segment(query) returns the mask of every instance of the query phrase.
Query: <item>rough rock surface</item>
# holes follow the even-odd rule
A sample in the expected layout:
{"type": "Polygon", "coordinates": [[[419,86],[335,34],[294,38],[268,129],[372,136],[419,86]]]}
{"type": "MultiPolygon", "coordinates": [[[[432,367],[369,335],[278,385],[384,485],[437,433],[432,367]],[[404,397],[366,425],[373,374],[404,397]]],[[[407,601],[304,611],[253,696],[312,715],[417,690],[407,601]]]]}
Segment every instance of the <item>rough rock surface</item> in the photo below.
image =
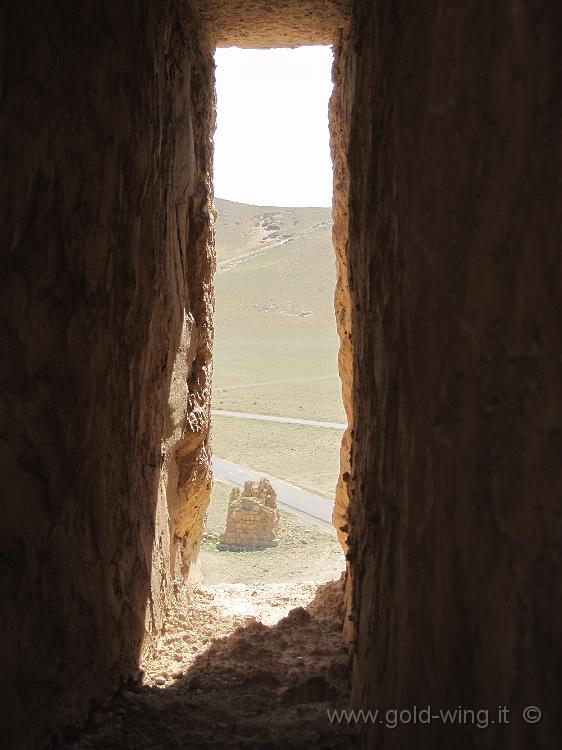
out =
{"type": "Polygon", "coordinates": [[[336,40],[339,30],[346,24],[351,12],[351,0],[266,0],[199,0],[201,19],[207,28],[211,45],[221,47],[234,46],[252,48],[297,46],[319,44],[330,45],[336,40]]]}
{"type": "MultiPolygon", "coordinates": [[[[334,233],[340,278],[336,300],[342,344],[341,368],[351,429],[343,446],[337,521],[349,519],[355,645],[352,699],[358,707],[430,705],[512,709],[511,725],[487,727],[363,727],[363,746],[391,748],[558,748],[560,735],[562,654],[560,489],[562,448],[560,215],[561,211],[561,4],[526,0],[450,3],[433,0],[356,0],[349,41],[339,18],[334,33],[337,49],[332,120],[336,186],[341,191],[335,200],[334,233]],[[522,724],[518,712],[525,703],[540,706],[545,718],[537,725],[522,724]]],[[[3,650],[0,745],[26,749],[53,727],[72,723],[138,664],[145,630],[159,631],[172,585],[196,550],[209,484],[207,433],[211,339],[210,136],[213,124],[212,60],[208,43],[220,31],[207,29],[203,54],[187,2],[132,0],[126,3],[43,3],[7,0],[0,5],[1,210],[0,469],[3,496],[0,642],[3,650]]],[[[333,2],[220,3],[208,6],[221,11],[223,44],[299,44],[311,40],[311,26],[333,2]]],[[[267,638],[254,627],[255,640],[238,637],[231,644],[251,657],[267,638]]],[[[174,702],[163,712],[149,710],[148,723],[165,730],[174,702]]],[[[212,701],[225,695],[218,647],[212,701]]],[[[209,705],[210,718],[220,721],[220,703],[209,705]]]]}
{"type": "MultiPolygon", "coordinates": [[[[334,87],[330,102],[329,115],[332,159],[333,165],[333,222],[332,237],[336,262],[336,286],[334,300],[337,327],[340,343],[338,358],[339,371],[342,383],[342,399],[346,413],[348,426],[343,435],[340,451],[340,471],[336,487],[334,509],[332,519],[344,552],[348,552],[348,538],[351,526],[348,510],[350,499],[348,487],[351,477],[351,449],[354,419],[353,398],[353,365],[352,306],[350,297],[348,263],[349,213],[348,209],[349,191],[349,172],[348,157],[351,102],[353,87],[349,67],[351,58],[349,46],[349,26],[345,25],[334,44],[334,59],[332,75],[334,87]]],[[[344,626],[345,639],[349,642],[353,640],[352,611],[352,577],[349,564],[345,593],[346,611],[344,626]]]]}
{"type": "Polygon", "coordinates": [[[210,230],[211,192],[210,167],[213,118],[212,59],[199,51],[195,25],[183,3],[136,0],[127,3],[61,4],[7,1],[0,9],[1,83],[1,157],[0,245],[2,256],[0,311],[0,466],[2,489],[0,628],[3,654],[0,706],[0,746],[13,749],[33,746],[33,736],[80,717],[92,698],[106,695],[126,673],[137,669],[145,630],[159,630],[175,577],[187,566],[199,537],[210,485],[208,433],[213,253],[210,230]]]}
{"type": "Polygon", "coordinates": [[[246,481],[243,490],[233,488],[230,495],[225,531],[220,538],[219,550],[225,550],[264,549],[268,547],[276,546],[278,542],[279,513],[277,509],[276,493],[267,479],[262,479],[258,482],[246,481]]]}
{"type": "Polygon", "coordinates": [[[363,747],[397,748],[558,748],[562,697],[561,513],[562,457],[561,265],[562,201],[560,135],[562,131],[561,68],[562,5],[501,0],[492,4],[359,0],[351,42],[347,91],[354,101],[345,114],[350,132],[349,274],[353,314],[354,396],[351,556],[357,645],[353,681],[354,703],[362,707],[426,705],[497,709],[501,704],[511,707],[510,725],[470,726],[402,726],[392,731],[377,723],[364,728],[363,747]],[[520,710],[529,703],[541,707],[544,719],[537,725],[524,724],[520,710]]]}

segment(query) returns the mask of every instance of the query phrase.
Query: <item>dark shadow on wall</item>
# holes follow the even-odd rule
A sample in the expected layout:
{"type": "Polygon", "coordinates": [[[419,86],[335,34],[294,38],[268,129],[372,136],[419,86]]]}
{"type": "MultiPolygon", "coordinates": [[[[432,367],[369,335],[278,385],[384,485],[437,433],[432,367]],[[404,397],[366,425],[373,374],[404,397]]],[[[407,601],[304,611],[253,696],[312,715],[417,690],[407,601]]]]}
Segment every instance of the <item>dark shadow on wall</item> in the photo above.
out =
{"type": "Polygon", "coordinates": [[[189,225],[189,247],[179,250],[175,205],[196,195],[210,162],[209,129],[193,127],[194,118],[210,125],[212,110],[212,61],[198,50],[193,24],[184,5],[165,1],[157,6],[138,0],[124,4],[60,5],[7,1],[0,11],[3,62],[1,94],[2,190],[0,225],[1,272],[0,319],[0,470],[3,499],[0,639],[4,650],[0,700],[0,746],[13,749],[35,747],[36,737],[83,716],[92,699],[107,695],[138,664],[151,586],[162,437],[174,362],[198,249],[190,241],[199,226],[189,225]]]}

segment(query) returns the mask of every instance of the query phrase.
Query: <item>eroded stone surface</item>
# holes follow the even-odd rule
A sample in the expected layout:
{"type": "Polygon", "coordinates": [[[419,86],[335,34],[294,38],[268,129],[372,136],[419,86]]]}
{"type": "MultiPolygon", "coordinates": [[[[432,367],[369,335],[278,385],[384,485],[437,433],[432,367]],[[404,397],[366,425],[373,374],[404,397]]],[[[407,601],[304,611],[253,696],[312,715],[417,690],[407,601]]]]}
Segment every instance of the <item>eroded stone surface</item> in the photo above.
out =
{"type": "Polygon", "coordinates": [[[337,187],[333,224],[339,276],[336,300],[345,402],[352,427],[344,442],[335,521],[349,527],[355,633],[354,702],[359,706],[395,705],[542,706],[543,722],[439,733],[441,728],[364,727],[364,747],[557,747],[560,698],[560,466],[562,423],[560,352],[560,70],[562,11],[557,3],[463,3],[357,0],[349,44],[339,17],[334,32],[309,33],[317,11],[338,5],[298,2],[209,4],[223,29],[204,29],[206,52],[202,52],[189,3],[134,1],[90,6],[7,0],[0,8],[2,44],[2,297],[0,303],[0,463],[2,478],[2,745],[27,749],[35,737],[81,718],[91,700],[105,696],[138,662],[145,628],[158,632],[173,583],[197,548],[209,480],[207,439],[212,253],[210,241],[210,138],[213,119],[211,37],[225,44],[336,42],[336,93],[332,105],[332,139],[337,187]]]}
{"type": "Polygon", "coordinates": [[[219,549],[226,550],[263,549],[277,545],[278,530],[280,519],[278,510],[276,493],[267,479],[262,479],[258,482],[246,481],[243,490],[236,488],[232,489],[229,501],[225,532],[220,537],[219,549]]]}
{"type": "Polygon", "coordinates": [[[346,25],[351,13],[351,0],[266,0],[200,0],[199,12],[202,20],[206,26],[210,44],[221,47],[235,46],[248,48],[297,46],[318,44],[331,45],[337,38],[340,30],[346,25]]]}
{"type": "Polygon", "coordinates": [[[2,255],[0,365],[0,464],[3,486],[1,632],[3,654],[0,745],[12,748],[34,747],[33,736],[80,719],[92,699],[109,694],[123,676],[137,668],[145,631],[158,632],[174,585],[196,549],[210,483],[208,433],[213,253],[210,229],[211,195],[210,167],[213,120],[213,73],[211,56],[199,48],[197,28],[186,4],[167,1],[155,4],[141,0],[97,6],[39,5],[25,1],[3,3],[0,10],[2,186],[0,241],[2,255]]]}
{"type": "Polygon", "coordinates": [[[361,707],[429,705],[489,708],[496,722],[484,730],[473,726],[400,726],[394,732],[377,723],[362,728],[364,748],[548,748],[558,746],[562,654],[560,580],[562,548],[560,505],[562,439],[560,238],[562,197],[560,149],[550,147],[562,130],[559,41],[562,30],[562,5],[521,1],[433,3],[358,0],[347,78],[350,186],[348,253],[353,322],[354,405],[351,522],[351,550],[357,647],[354,672],[354,702],[361,707]],[[543,708],[543,722],[531,727],[521,720],[521,708],[529,703],[543,708]],[[511,706],[510,725],[500,725],[493,712],[501,705],[511,706]]]}
{"type": "MultiPolygon", "coordinates": [[[[349,510],[350,497],[348,487],[351,480],[351,446],[354,421],[353,392],[352,306],[350,297],[348,263],[349,213],[348,209],[349,191],[349,166],[348,159],[351,101],[353,86],[350,67],[352,59],[349,47],[349,25],[340,32],[334,47],[333,79],[334,87],[329,109],[331,149],[333,168],[333,224],[332,237],[336,261],[336,286],[334,300],[337,330],[340,340],[338,363],[342,387],[342,399],[347,418],[348,426],[343,435],[340,451],[340,471],[336,487],[334,509],[332,519],[344,552],[348,552],[348,539],[351,529],[349,510]]],[[[353,630],[351,618],[352,604],[352,590],[351,569],[348,564],[348,577],[345,588],[346,615],[344,626],[346,641],[351,642],[353,638],[353,630]]]]}

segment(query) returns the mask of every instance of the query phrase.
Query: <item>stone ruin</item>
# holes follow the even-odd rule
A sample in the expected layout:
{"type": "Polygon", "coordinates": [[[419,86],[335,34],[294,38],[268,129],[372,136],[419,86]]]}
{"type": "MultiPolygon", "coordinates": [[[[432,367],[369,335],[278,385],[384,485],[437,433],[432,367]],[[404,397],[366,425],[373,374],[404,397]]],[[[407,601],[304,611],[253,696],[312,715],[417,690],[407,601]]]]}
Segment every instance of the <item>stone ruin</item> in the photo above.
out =
{"type": "Polygon", "coordinates": [[[225,533],[221,535],[218,550],[233,550],[262,549],[278,545],[277,535],[279,527],[279,512],[277,508],[277,496],[269,481],[262,478],[259,482],[246,481],[242,492],[239,488],[233,488],[230,495],[225,533]]]}

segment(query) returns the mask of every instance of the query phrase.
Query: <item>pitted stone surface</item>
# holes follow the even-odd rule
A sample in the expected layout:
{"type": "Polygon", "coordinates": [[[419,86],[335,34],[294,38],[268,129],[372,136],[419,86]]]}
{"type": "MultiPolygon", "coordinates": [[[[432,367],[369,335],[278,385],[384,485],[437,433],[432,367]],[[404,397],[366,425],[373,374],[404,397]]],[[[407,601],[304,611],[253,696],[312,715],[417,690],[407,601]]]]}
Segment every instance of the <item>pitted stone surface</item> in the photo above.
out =
{"type": "Polygon", "coordinates": [[[74,723],[137,667],[145,631],[158,632],[174,581],[196,550],[208,492],[208,430],[213,256],[210,230],[213,44],[261,47],[336,44],[332,127],[335,179],[334,233],[338,267],[337,315],[342,344],[340,363],[350,427],[344,442],[335,517],[353,572],[354,704],[359,706],[420,704],[489,706],[515,699],[542,706],[545,720],[535,727],[505,726],[440,736],[430,727],[410,738],[376,723],[362,728],[362,746],[406,747],[558,747],[560,692],[560,470],[562,405],[560,386],[560,60],[561,4],[510,2],[419,3],[406,0],[356,0],[351,35],[346,37],[346,4],[338,0],[209,0],[192,16],[192,2],[64,4],[6,0],[0,7],[2,55],[2,278],[0,362],[0,461],[5,498],[2,529],[2,746],[28,750],[56,728],[74,723]]]}
{"type": "Polygon", "coordinates": [[[279,0],[275,2],[268,0],[210,0],[206,2],[202,0],[199,11],[202,20],[207,26],[211,43],[220,47],[234,46],[252,48],[289,47],[320,44],[329,45],[335,42],[341,29],[347,24],[351,11],[351,0],[279,0]]]}
{"type": "Polygon", "coordinates": [[[91,702],[110,693],[124,676],[137,670],[141,650],[161,628],[177,579],[182,579],[197,549],[210,488],[209,418],[214,258],[211,224],[211,141],[214,118],[212,58],[200,45],[198,26],[188,5],[169,0],[155,4],[142,0],[82,7],[23,1],[0,4],[2,188],[0,228],[2,279],[0,286],[0,471],[5,503],[1,530],[3,682],[0,746],[21,749],[43,745],[36,737],[81,719],[91,702]]]}
{"type": "Polygon", "coordinates": [[[226,550],[261,549],[277,545],[277,535],[279,524],[279,513],[277,509],[276,494],[268,480],[263,479],[258,483],[249,481],[245,482],[243,491],[237,488],[233,488],[230,496],[226,527],[225,533],[221,535],[219,549],[226,550]]]}

